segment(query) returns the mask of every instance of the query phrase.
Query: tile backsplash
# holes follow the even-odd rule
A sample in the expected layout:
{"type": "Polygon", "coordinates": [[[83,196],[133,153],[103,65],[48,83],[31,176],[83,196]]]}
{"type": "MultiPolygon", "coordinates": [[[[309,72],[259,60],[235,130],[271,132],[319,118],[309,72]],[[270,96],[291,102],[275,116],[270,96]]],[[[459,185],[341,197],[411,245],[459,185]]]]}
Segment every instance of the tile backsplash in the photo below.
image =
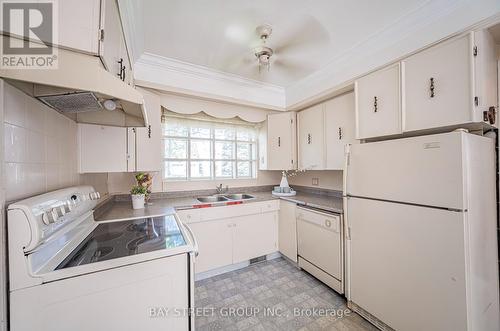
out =
{"type": "Polygon", "coordinates": [[[79,178],[77,171],[77,127],[76,123],[4,81],[0,81],[3,94],[4,124],[4,175],[5,197],[6,201],[10,201],[68,186],[78,184],[79,178]]]}

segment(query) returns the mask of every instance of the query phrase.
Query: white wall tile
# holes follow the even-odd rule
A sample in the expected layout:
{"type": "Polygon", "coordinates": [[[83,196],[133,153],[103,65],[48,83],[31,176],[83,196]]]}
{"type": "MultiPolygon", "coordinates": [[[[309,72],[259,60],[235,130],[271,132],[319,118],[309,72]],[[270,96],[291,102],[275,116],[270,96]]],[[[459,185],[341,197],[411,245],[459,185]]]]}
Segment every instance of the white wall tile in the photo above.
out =
{"type": "Polygon", "coordinates": [[[9,201],[19,199],[72,185],[78,184],[79,176],[77,169],[77,127],[76,123],[35,99],[30,97],[11,85],[4,82],[0,86],[3,90],[4,128],[4,165],[6,200],[9,201]]]}
{"type": "Polygon", "coordinates": [[[27,131],[27,147],[26,151],[27,155],[27,162],[32,163],[36,163],[41,164],[45,163],[46,152],[45,147],[45,139],[44,135],[38,132],[32,131],[27,131]]]}
{"type": "Polygon", "coordinates": [[[52,110],[36,99],[26,96],[27,101],[26,114],[26,123],[25,127],[29,130],[45,134],[45,113],[52,110]]]}
{"type": "Polygon", "coordinates": [[[26,151],[27,151],[26,142],[27,142],[26,131],[24,128],[12,125],[6,123],[4,126],[4,156],[5,162],[26,162],[27,158],[26,151]]]}
{"type": "Polygon", "coordinates": [[[26,103],[27,99],[24,93],[18,89],[8,84],[3,84],[5,89],[4,98],[4,121],[11,124],[21,126],[25,126],[26,108],[26,103]]]}

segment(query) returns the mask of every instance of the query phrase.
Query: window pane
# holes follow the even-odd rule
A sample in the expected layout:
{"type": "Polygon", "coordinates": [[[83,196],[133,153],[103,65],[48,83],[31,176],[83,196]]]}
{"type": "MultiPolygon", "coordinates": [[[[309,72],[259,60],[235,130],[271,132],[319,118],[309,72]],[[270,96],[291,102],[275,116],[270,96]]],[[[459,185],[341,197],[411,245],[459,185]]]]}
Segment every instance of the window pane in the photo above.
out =
{"type": "Polygon", "coordinates": [[[178,139],[168,138],[164,140],[164,144],[165,158],[184,159],[188,158],[187,157],[187,140],[182,139],[178,139]]]}
{"type": "Polygon", "coordinates": [[[191,177],[194,178],[210,178],[211,176],[211,161],[192,161],[190,164],[191,177]]]}
{"type": "Polygon", "coordinates": [[[211,138],[211,130],[209,127],[199,126],[196,127],[191,127],[191,137],[198,138],[211,138]]]}
{"type": "Polygon", "coordinates": [[[215,144],[215,159],[234,159],[234,143],[230,142],[224,142],[216,141],[215,144]]]}
{"type": "Polygon", "coordinates": [[[238,143],[237,146],[237,159],[246,160],[250,160],[251,156],[251,144],[243,143],[238,143]]]}
{"type": "Polygon", "coordinates": [[[233,168],[234,162],[228,161],[216,161],[215,164],[215,176],[218,177],[233,177],[233,168]]]}
{"type": "Polygon", "coordinates": [[[235,128],[231,127],[217,127],[219,128],[215,128],[214,131],[215,139],[228,140],[234,140],[236,135],[235,128]]]}
{"type": "Polygon", "coordinates": [[[191,156],[189,156],[193,159],[212,159],[211,154],[212,156],[211,149],[211,141],[209,140],[191,140],[190,143],[190,148],[191,148],[190,152],[191,156]]]}
{"type": "Polygon", "coordinates": [[[253,130],[249,128],[238,128],[237,136],[237,140],[242,141],[251,141],[255,140],[255,130],[253,130]]]}
{"type": "Polygon", "coordinates": [[[237,165],[237,176],[240,177],[250,177],[251,175],[251,171],[250,162],[238,162],[237,165]]]}
{"type": "Polygon", "coordinates": [[[167,119],[163,126],[164,135],[171,136],[178,136],[187,137],[188,135],[188,127],[184,123],[180,123],[174,120],[174,121],[167,119]]]}
{"type": "Polygon", "coordinates": [[[165,161],[165,177],[168,178],[179,179],[183,179],[187,178],[187,172],[186,161],[165,161]]]}

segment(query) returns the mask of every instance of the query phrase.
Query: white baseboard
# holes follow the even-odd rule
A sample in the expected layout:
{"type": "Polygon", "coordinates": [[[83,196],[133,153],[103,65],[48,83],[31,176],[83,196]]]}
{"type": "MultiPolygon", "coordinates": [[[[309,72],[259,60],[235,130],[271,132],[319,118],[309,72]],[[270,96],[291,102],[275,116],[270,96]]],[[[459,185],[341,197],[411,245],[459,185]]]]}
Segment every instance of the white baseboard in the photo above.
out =
{"type": "MultiPolygon", "coordinates": [[[[250,265],[250,261],[246,261],[238,263],[237,263],[207,271],[195,274],[195,281],[197,281],[205,279],[219,275],[229,272],[244,268],[250,265]]],[[[266,261],[278,258],[282,256],[280,252],[276,252],[266,255],[266,261]]]]}

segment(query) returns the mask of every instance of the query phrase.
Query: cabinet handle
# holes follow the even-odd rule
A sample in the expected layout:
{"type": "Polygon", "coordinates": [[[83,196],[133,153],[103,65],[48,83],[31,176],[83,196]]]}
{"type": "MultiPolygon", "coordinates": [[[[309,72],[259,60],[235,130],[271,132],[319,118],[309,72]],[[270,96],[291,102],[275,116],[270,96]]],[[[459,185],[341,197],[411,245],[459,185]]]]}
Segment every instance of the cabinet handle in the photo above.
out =
{"type": "Polygon", "coordinates": [[[148,125],[148,138],[151,138],[151,125],[148,125]]]}
{"type": "Polygon", "coordinates": [[[340,141],[343,137],[343,132],[342,127],[339,127],[338,130],[339,139],[340,141]]]}
{"type": "Polygon", "coordinates": [[[378,100],[377,96],[374,96],[374,105],[373,103],[374,109],[375,114],[378,110],[378,100]]]}
{"type": "Polygon", "coordinates": [[[309,133],[307,136],[307,144],[311,144],[312,142],[312,135],[309,133]]]}
{"type": "Polygon", "coordinates": [[[434,78],[431,77],[430,80],[430,88],[429,86],[430,92],[430,96],[432,99],[435,95],[435,89],[434,78]]]}
{"type": "Polygon", "coordinates": [[[278,147],[282,146],[281,145],[281,140],[279,136],[278,138],[278,147]]]}
{"type": "Polygon", "coordinates": [[[121,58],[119,59],[121,60],[117,61],[120,66],[119,71],[120,72],[116,75],[120,78],[120,80],[124,81],[125,79],[125,68],[123,64],[123,58],[121,58]]]}

